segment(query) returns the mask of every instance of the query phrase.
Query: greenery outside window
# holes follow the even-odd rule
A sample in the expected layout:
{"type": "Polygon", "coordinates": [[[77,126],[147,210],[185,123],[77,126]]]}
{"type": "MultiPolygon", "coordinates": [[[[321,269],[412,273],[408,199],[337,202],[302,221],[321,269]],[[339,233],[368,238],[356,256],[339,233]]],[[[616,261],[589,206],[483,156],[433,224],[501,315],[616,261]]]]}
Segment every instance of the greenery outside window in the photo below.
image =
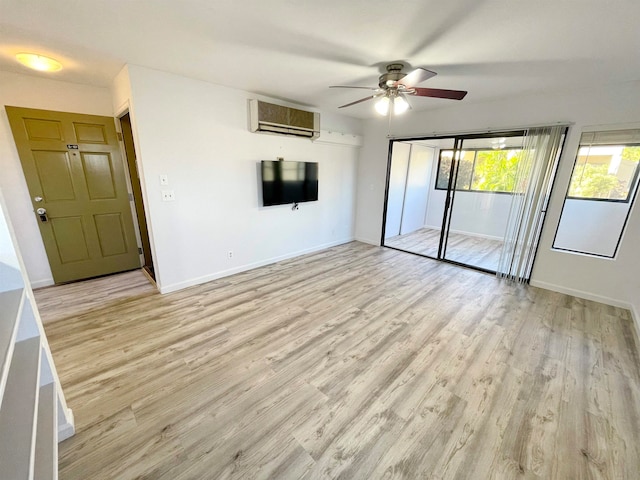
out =
{"type": "MultiPolygon", "coordinates": [[[[473,169],[475,158],[475,151],[462,150],[457,155],[459,161],[459,166],[457,186],[457,190],[469,190],[470,188],[473,169]]],[[[453,150],[440,150],[438,172],[436,182],[436,189],[446,190],[448,188],[449,176],[453,154],[453,150]]]]}
{"type": "MultiPolygon", "coordinates": [[[[515,182],[518,164],[522,150],[518,148],[506,148],[502,149],[462,150],[459,154],[460,160],[456,190],[461,191],[505,193],[512,193],[515,188],[515,182]]],[[[439,163],[435,189],[444,190],[448,189],[449,175],[453,150],[440,150],[439,163]]]]}
{"type": "Polygon", "coordinates": [[[640,156],[640,146],[628,145],[599,145],[597,146],[583,146],[579,149],[567,197],[573,199],[593,200],[623,202],[628,202],[632,190],[639,172],[640,156]]]}

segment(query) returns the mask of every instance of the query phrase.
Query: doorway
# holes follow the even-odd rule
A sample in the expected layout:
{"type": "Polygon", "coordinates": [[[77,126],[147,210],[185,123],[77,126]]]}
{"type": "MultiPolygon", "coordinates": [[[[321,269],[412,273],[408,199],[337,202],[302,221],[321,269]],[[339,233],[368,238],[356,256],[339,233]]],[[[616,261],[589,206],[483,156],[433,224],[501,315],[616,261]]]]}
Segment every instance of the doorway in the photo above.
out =
{"type": "Polygon", "coordinates": [[[381,244],[387,247],[492,273],[498,272],[514,196],[522,194],[517,185],[518,167],[527,133],[524,129],[492,133],[396,140],[390,142],[387,188],[381,244]]]}
{"type": "Polygon", "coordinates": [[[130,116],[128,112],[119,117],[121,127],[126,161],[130,179],[135,209],[139,230],[144,262],[143,268],[150,277],[155,281],[155,274],[147,224],[142,192],[140,177],[138,168],[130,116]]]}

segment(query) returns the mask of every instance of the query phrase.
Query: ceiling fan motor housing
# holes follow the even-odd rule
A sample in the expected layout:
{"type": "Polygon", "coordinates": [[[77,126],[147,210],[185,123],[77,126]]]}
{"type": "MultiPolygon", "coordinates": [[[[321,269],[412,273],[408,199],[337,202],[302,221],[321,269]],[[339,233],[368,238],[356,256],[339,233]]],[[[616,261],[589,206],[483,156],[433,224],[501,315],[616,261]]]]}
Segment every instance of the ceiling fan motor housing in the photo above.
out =
{"type": "Polygon", "coordinates": [[[405,77],[407,74],[401,72],[403,65],[401,64],[389,64],[386,68],[388,73],[382,74],[379,78],[379,87],[385,89],[392,87],[395,83],[405,77]]]}

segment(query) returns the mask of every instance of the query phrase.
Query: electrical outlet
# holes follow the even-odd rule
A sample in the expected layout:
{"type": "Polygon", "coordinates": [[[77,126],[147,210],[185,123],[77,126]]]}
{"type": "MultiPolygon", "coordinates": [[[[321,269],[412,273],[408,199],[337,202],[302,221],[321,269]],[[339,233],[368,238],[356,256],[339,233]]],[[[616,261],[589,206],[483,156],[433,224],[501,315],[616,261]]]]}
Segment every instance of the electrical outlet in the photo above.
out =
{"type": "Polygon", "coordinates": [[[163,174],[161,175],[159,175],[160,185],[169,185],[168,176],[169,175],[163,174]]]}
{"type": "Polygon", "coordinates": [[[167,202],[176,200],[175,199],[175,195],[173,190],[162,190],[162,201],[167,202]]]}
{"type": "Polygon", "coordinates": [[[233,251],[228,251],[228,254],[227,255],[229,259],[232,259],[233,257],[233,251]]]}

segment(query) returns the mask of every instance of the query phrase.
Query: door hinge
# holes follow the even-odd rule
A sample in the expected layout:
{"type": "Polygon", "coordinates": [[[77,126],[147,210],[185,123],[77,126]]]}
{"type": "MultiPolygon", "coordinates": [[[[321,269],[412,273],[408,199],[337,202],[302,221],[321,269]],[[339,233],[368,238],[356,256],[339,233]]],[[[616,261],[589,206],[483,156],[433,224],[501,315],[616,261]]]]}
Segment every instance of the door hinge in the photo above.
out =
{"type": "Polygon", "coordinates": [[[138,252],[141,256],[143,253],[143,249],[139,247],[138,248],[138,252]]]}
{"type": "Polygon", "coordinates": [[[134,199],[133,193],[128,193],[128,198],[131,203],[132,201],[133,203],[134,199]]]}
{"type": "Polygon", "coordinates": [[[122,132],[116,132],[118,141],[123,141],[123,136],[122,132]]]}

